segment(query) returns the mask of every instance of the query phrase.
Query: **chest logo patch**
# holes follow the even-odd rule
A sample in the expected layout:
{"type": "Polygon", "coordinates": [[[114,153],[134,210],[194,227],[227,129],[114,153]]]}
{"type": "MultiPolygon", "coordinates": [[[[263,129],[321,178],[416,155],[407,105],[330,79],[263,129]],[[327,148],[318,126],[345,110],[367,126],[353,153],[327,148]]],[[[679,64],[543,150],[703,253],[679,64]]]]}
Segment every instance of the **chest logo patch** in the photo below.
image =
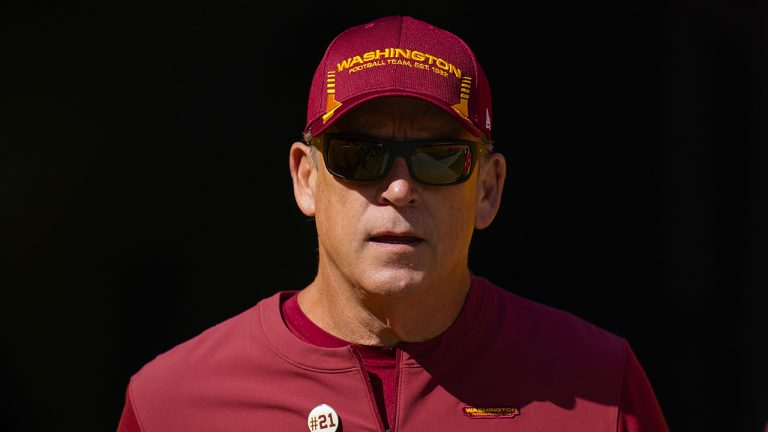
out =
{"type": "Polygon", "coordinates": [[[493,407],[485,407],[463,406],[462,411],[466,416],[475,419],[493,419],[514,418],[520,414],[520,410],[516,407],[508,406],[501,407],[497,406],[493,407]]]}

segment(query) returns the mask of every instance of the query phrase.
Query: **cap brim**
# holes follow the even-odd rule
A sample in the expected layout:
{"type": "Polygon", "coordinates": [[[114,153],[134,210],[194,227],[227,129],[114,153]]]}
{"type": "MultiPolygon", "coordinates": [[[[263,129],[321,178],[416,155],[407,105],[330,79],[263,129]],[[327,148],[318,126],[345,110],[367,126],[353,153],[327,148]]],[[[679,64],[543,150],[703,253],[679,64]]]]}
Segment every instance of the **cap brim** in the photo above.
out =
{"type": "Polygon", "coordinates": [[[413,91],[397,89],[386,91],[376,90],[376,92],[364,93],[356,96],[346,101],[341,102],[341,104],[325,122],[322,117],[316,118],[310,125],[305,132],[309,132],[313,136],[318,136],[330,128],[336,121],[355,108],[369,101],[386,97],[390,97],[399,96],[416,98],[430,103],[445,111],[456,119],[471,133],[475,136],[480,138],[484,137],[484,133],[479,129],[468,119],[446,102],[429,95],[413,91]]]}

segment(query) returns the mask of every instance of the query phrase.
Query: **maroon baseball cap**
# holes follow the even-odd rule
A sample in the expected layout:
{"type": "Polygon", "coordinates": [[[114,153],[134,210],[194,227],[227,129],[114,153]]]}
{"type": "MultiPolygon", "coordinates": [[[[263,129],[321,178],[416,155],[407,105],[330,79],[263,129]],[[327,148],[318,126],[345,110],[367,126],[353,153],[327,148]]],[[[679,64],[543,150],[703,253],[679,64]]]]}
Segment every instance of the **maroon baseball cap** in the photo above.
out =
{"type": "Polygon", "coordinates": [[[315,73],[310,90],[305,131],[316,137],[351,109],[364,102],[385,96],[406,96],[425,100],[445,110],[464,124],[470,132],[479,137],[484,136],[490,143],[492,114],[490,89],[486,76],[469,47],[456,35],[427,23],[407,16],[388,16],[345,30],[331,42],[315,73]]]}

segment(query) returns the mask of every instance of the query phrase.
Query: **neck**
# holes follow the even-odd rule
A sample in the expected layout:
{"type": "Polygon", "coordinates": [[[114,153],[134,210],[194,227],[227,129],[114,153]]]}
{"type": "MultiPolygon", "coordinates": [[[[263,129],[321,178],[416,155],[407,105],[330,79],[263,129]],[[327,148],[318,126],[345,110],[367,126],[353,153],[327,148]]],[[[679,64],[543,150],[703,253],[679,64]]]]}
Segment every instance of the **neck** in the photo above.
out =
{"type": "Polygon", "coordinates": [[[301,308],[308,317],[321,328],[331,334],[352,343],[370,346],[392,347],[401,342],[419,342],[428,340],[444,332],[453,322],[460,312],[470,286],[470,278],[469,271],[465,269],[460,277],[454,277],[452,283],[440,280],[414,287],[394,293],[378,294],[361,286],[337,279],[332,281],[319,275],[311,284],[299,293],[298,301],[301,308]]]}

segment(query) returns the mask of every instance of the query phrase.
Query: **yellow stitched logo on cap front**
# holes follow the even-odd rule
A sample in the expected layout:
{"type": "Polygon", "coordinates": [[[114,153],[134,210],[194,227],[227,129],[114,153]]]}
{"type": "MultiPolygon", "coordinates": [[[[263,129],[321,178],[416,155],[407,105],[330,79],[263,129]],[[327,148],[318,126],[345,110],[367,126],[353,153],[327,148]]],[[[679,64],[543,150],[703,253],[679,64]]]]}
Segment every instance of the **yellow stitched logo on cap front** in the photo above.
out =
{"type": "Polygon", "coordinates": [[[325,124],[342,104],[335,99],[336,74],[345,71],[349,74],[380,66],[403,66],[432,72],[446,78],[453,76],[461,80],[459,91],[459,102],[452,106],[455,111],[465,118],[469,119],[469,109],[468,102],[472,86],[472,77],[462,74],[461,70],[451,63],[439,57],[430,54],[415,50],[400,48],[386,48],[367,52],[350,57],[336,64],[337,70],[328,72],[326,82],[327,94],[326,112],[322,118],[325,124]]]}
{"type": "Polygon", "coordinates": [[[423,69],[432,69],[433,72],[446,76],[452,74],[459,78],[463,77],[461,70],[454,65],[441,58],[429,54],[414,50],[398,48],[384,48],[386,49],[366,52],[346,59],[337,64],[337,71],[341,72],[348,69],[348,73],[353,73],[371,67],[389,65],[401,65],[423,69]]]}

